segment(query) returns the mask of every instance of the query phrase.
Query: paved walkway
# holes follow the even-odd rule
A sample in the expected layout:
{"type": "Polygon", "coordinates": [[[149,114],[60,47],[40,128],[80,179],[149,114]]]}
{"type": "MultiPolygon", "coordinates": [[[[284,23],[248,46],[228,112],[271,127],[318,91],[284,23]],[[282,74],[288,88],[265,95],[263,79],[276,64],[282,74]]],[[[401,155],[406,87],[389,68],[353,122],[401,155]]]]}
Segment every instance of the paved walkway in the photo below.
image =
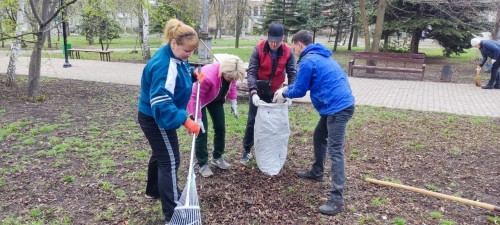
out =
{"type": "MultiPolygon", "coordinates": [[[[459,114],[495,117],[500,117],[500,90],[484,90],[471,84],[461,84],[430,82],[395,80],[373,79],[349,77],[350,82],[357,105],[366,105],[393,108],[443,112],[459,114]]],[[[63,68],[64,59],[52,58],[54,59],[42,59],[42,65],[41,72],[42,76],[114,83],[133,85],[140,85],[140,80],[144,64],[139,64],[70,59],[71,68],[63,68]]],[[[17,68],[17,74],[28,74],[29,57],[19,57],[17,68]]],[[[0,70],[3,74],[7,71],[8,59],[4,54],[0,54],[0,70]]],[[[296,101],[309,102],[309,97],[307,96],[296,101]]]]}

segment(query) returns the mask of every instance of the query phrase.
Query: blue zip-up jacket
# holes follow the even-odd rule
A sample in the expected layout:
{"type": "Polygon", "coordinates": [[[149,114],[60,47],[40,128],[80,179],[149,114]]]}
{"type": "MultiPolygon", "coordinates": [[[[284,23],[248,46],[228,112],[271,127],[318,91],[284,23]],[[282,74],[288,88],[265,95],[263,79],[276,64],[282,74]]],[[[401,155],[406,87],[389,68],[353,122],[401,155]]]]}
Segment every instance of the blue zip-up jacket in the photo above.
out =
{"type": "Polygon", "coordinates": [[[187,61],[183,62],[175,57],[171,51],[170,44],[160,48],[148,62],[144,68],[141,80],[141,92],[138,104],[139,111],[149,116],[154,118],[159,127],[170,130],[179,128],[187,119],[187,113],[186,108],[191,95],[193,78],[191,76],[192,69],[187,61]]]}
{"type": "Polygon", "coordinates": [[[346,74],[335,60],[330,56],[334,53],[322,45],[318,43],[309,45],[303,51],[297,63],[297,77],[296,82],[288,87],[288,90],[284,92],[285,97],[292,98],[299,98],[304,96],[309,89],[312,103],[321,116],[327,116],[338,112],[354,104],[355,102],[346,74]]]}
{"type": "Polygon", "coordinates": [[[480,42],[480,46],[479,51],[480,49],[483,58],[480,64],[478,65],[481,67],[484,65],[487,59],[487,57],[491,57],[489,58],[497,60],[500,58],[500,42],[499,42],[492,40],[484,40],[480,42]]]}

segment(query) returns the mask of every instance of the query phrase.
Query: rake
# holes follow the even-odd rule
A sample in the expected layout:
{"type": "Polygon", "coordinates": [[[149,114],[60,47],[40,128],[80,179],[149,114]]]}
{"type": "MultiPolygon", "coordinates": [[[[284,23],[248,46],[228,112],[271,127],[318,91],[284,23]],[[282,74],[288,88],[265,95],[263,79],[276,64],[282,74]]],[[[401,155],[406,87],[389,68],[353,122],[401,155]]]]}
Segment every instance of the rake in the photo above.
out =
{"type": "MultiPolygon", "coordinates": [[[[195,175],[193,166],[195,146],[196,134],[193,134],[192,144],[190,158],[189,171],[187,181],[184,189],[179,200],[175,209],[172,217],[168,225],[201,225],[201,214],[198,199],[197,191],[195,181],[196,176],[195,175]]],[[[195,119],[198,119],[199,95],[200,89],[200,84],[197,80],[197,89],[195,109],[195,119]]],[[[201,75],[201,68],[202,67],[198,66],[198,71],[201,75]]]]}

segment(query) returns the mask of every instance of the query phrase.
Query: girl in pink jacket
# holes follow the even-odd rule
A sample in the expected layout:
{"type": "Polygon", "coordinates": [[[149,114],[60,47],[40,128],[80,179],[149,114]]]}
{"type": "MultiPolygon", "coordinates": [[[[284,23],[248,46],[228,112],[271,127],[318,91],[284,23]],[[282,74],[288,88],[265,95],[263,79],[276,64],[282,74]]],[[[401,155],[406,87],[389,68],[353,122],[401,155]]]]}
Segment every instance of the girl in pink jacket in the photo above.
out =
{"type": "MultiPolygon", "coordinates": [[[[222,156],[224,152],[225,142],[225,117],[223,105],[227,96],[231,105],[231,110],[235,117],[239,119],[237,108],[237,103],[236,80],[245,78],[245,68],[242,60],[236,56],[231,55],[223,60],[221,63],[215,63],[204,66],[201,69],[205,76],[204,82],[200,83],[200,110],[197,115],[201,120],[197,119],[202,132],[196,137],[196,157],[200,168],[199,171],[203,177],[208,177],[214,175],[207,163],[208,159],[207,142],[207,134],[208,128],[207,123],[207,110],[212,119],[214,132],[214,145],[213,158],[210,162],[221,169],[228,169],[230,165],[222,156]]],[[[188,113],[195,116],[196,93],[197,85],[193,84],[192,94],[188,104],[188,113]]]]}

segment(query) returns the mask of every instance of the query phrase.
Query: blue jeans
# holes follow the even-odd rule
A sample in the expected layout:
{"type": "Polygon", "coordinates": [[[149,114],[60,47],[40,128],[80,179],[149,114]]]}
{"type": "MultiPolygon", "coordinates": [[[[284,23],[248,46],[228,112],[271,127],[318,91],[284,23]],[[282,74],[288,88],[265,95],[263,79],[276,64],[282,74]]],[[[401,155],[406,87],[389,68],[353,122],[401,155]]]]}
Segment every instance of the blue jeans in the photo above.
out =
{"type": "Polygon", "coordinates": [[[500,59],[497,59],[492,65],[491,71],[491,75],[490,79],[487,84],[486,86],[489,86],[500,87],[500,74],[498,73],[499,71],[500,63],[500,59]]]}
{"type": "Polygon", "coordinates": [[[146,190],[146,194],[155,197],[159,197],[161,201],[163,211],[166,221],[170,221],[177,203],[174,203],[180,198],[181,192],[177,185],[177,174],[180,163],[180,158],[178,140],[176,130],[166,130],[159,127],[153,118],[139,112],[138,117],[139,124],[149,143],[152,149],[152,155],[149,161],[148,168],[148,177],[146,190]]]}
{"type": "Polygon", "coordinates": [[[345,166],[343,150],[347,124],[354,114],[355,106],[352,105],[334,114],[326,116],[321,116],[321,117],[315,129],[313,139],[315,161],[312,166],[311,171],[314,176],[319,177],[323,177],[326,154],[328,151],[328,155],[331,161],[331,176],[333,189],[331,190],[330,199],[336,202],[343,202],[343,192],[345,181],[345,166]]]}

